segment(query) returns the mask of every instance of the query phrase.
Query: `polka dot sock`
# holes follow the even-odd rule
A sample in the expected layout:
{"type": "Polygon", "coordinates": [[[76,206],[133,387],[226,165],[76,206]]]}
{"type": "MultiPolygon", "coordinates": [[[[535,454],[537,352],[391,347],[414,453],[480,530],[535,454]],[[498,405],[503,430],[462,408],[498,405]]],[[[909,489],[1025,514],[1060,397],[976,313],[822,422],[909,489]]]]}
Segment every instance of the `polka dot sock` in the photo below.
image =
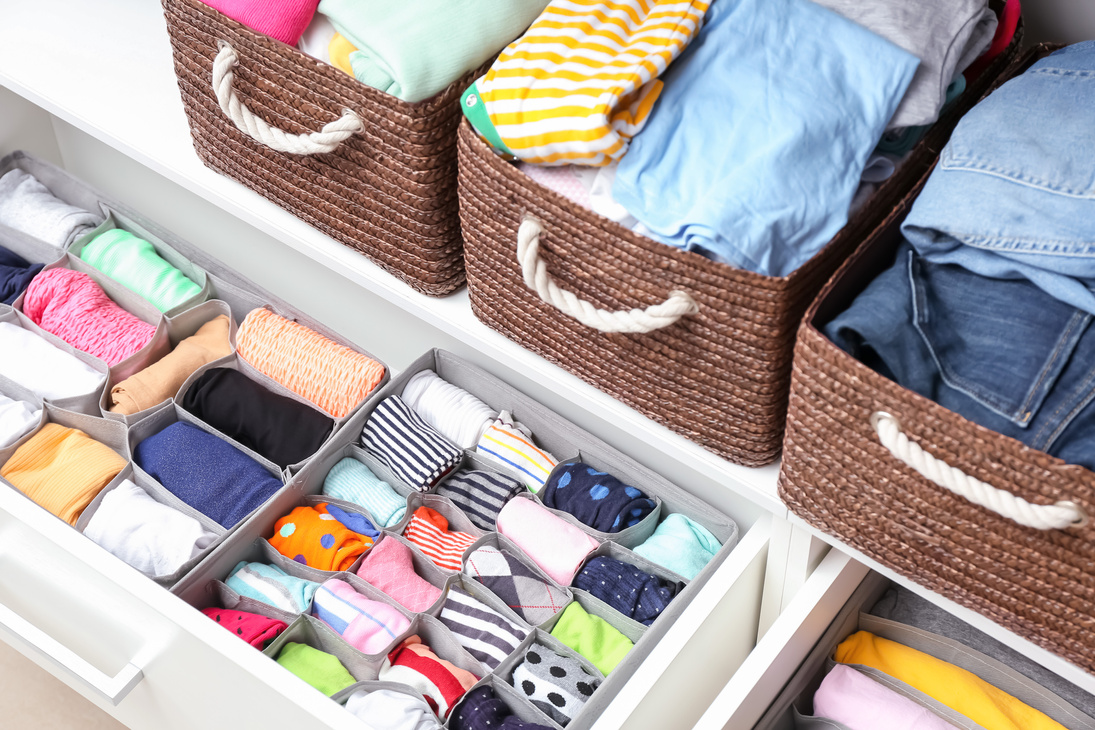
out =
{"type": "Polygon", "coordinates": [[[538,495],[546,506],[567,512],[589,527],[607,533],[615,533],[638,524],[655,509],[655,502],[640,490],[624,483],[612,475],[597,470],[583,462],[572,462],[556,469],[538,495]]]}
{"type": "Polygon", "coordinates": [[[625,562],[602,556],[598,556],[590,560],[575,576],[574,587],[587,591],[621,613],[645,625],[650,625],[670,603],[675,595],[685,588],[683,582],[668,582],[625,562]]]}
{"type": "MultiPolygon", "coordinates": [[[[336,513],[328,514],[328,504],[320,504],[314,507],[307,505],[297,507],[288,515],[281,518],[275,523],[273,536],[269,538],[270,544],[282,554],[300,563],[323,571],[340,571],[349,569],[359,556],[366,552],[373,544],[373,538],[352,530],[337,518],[336,514],[351,522],[350,514],[334,508],[336,513]]],[[[364,516],[352,515],[364,520],[364,516]]]]}
{"type": "Polygon", "coordinates": [[[288,627],[285,622],[258,614],[214,607],[201,609],[201,612],[257,649],[262,650],[288,627]]]}
{"type": "Polygon", "coordinates": [[[513,672],[513,683],[522,695],[563,727],[571,721],[600,684],[601,679],[588,673],[576,659],[558,654],[546,646],[534,642],[525,652],[524,661],[517,665],[513,672]]]}

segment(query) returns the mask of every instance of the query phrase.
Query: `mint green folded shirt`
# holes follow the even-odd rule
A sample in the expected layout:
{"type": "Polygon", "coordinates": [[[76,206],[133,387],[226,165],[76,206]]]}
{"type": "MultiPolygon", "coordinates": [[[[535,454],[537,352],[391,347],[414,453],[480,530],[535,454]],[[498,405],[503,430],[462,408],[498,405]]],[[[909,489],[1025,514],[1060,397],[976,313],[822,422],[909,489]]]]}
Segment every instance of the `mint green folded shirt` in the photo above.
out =
{"type": "Polygon", "coordinates": [[[80,258],[98,269],[108,276],[152,303],[160,312],[165,312],[198,296],[202,288],[160,256],[149,242],[121,229],[111,229],[100,234],[84,246],[80,253],[80,258]]]}
{"type": "Polygon", "coordinates": [[[277,662],[315,688],[330,697],[356,682],[355,678],[345,668],[337,657],[305,644],[287,642],[279,654],[277,662]]]}
{"type": "Polygon", "coordinates": [[[409,102],[416,102],[434,96],[465,74],[479,68],[524,32],[548,5],[549,0],[417,0],[413,2],[391,2],[387,0],[321,0],[318,9],[357,50],[349,55],[355,77],[361,82],[409,102]]]}
{"type": "Polygon", "coordinates": [[[693,580],[722,547],[720,541],[707,529],[680,513],[671,513],[659,524],[652,535],[642,544],[632,549],[634,552],[661,566],[674,572],[688,580],[693,580]]]}

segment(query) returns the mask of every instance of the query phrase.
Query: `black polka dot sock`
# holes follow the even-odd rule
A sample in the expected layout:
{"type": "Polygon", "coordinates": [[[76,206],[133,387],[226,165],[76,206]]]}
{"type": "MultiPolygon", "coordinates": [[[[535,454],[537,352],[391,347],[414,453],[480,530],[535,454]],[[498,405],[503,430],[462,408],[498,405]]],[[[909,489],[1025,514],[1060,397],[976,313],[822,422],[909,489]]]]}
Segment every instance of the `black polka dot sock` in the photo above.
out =
{"type": "Polygon", "coordinates": [[[576,659],[556,654],[552,649],[534,642],[525,653],[524,661],[517,665],[513,673],[513,685],[536,706],[564,727],[579,711],[600,684],[600,679],[588,673],[576,659]]]}

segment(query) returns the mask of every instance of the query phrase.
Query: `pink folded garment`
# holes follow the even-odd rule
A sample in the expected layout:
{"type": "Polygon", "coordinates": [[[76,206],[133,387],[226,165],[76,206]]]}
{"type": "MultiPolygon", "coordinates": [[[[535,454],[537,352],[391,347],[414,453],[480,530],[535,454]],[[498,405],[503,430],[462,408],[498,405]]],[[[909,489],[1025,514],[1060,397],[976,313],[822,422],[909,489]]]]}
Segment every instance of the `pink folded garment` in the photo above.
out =
{"type": "Polygon", "coordinates": [[[410,548],[398,540],[390,537],[382,537],[369,552],[357,572],[358,576],[377,588],[383,591],[409,610],[416,612],[426,611],[441,596],[441,589],[428,582],[415,572],[410,548]]]}
{"type": "Polygon", "coordinates": [[[202,0],[206,5],[258,32],[285,43],[295,46],[311,21],[320,0],[202,0]]]}
{"type": "Polygon", "coordinates": [[[155,326],[141,320],[115,304],[91,277],[81,272],[59,267],[40,272],[32,281],[25,292],[23,311],[36,324],[60,338],[77,349],[104,360],[109,366],[114,366],[137,352],[151,341],[156,331],[155,326]]]}
{"type": "Polygon", "coordinates": [[[410,620],[392,606],[382,602],[370,599],[360,594],[347,582],[334,578],[326,581],[316,590],[312,605],[312,615],[321,620],[337,632],[351,645],[366,654],[378,654],[384,652],[410,625],[410,620]]]}
{"type": "Polygon", "coordinates": [[[506,503],[498,515],[498,531],[516,543],[544,572],[561,585],[569,586],[585,558],[599,546],[598,541],[570,523],[557,516],[535,501],[523,498],[515,498],[506,503]]]}
{"type": "Polygon", "coordinates": [[[823,680],[814,697],[814,715],[847,725],[852,730],[874,730],[881,728],[888,730],[953,730],[953,726],[926,708],[903,696],[847,665],[836,665],[823,680]]]}

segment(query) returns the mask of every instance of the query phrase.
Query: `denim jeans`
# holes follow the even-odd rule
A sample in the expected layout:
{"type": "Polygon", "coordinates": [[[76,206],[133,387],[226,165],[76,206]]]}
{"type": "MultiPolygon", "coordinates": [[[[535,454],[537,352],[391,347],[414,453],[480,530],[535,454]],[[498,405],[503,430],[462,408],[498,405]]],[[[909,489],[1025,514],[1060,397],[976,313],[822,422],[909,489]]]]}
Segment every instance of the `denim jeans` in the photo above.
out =
{"type": "Polygon", "coordinates": [[[973,273],[960,265],[936,263],[917,254],[907,242],[900,247],[895,263],[874,280],[847,309],[823,328],[826,335],[837,345],[878,372],[974,422],[1067,461],[1095,470],[1095,332],[1091,314],[1062,302],[1025,279],[990,279],[973,273]]]}

